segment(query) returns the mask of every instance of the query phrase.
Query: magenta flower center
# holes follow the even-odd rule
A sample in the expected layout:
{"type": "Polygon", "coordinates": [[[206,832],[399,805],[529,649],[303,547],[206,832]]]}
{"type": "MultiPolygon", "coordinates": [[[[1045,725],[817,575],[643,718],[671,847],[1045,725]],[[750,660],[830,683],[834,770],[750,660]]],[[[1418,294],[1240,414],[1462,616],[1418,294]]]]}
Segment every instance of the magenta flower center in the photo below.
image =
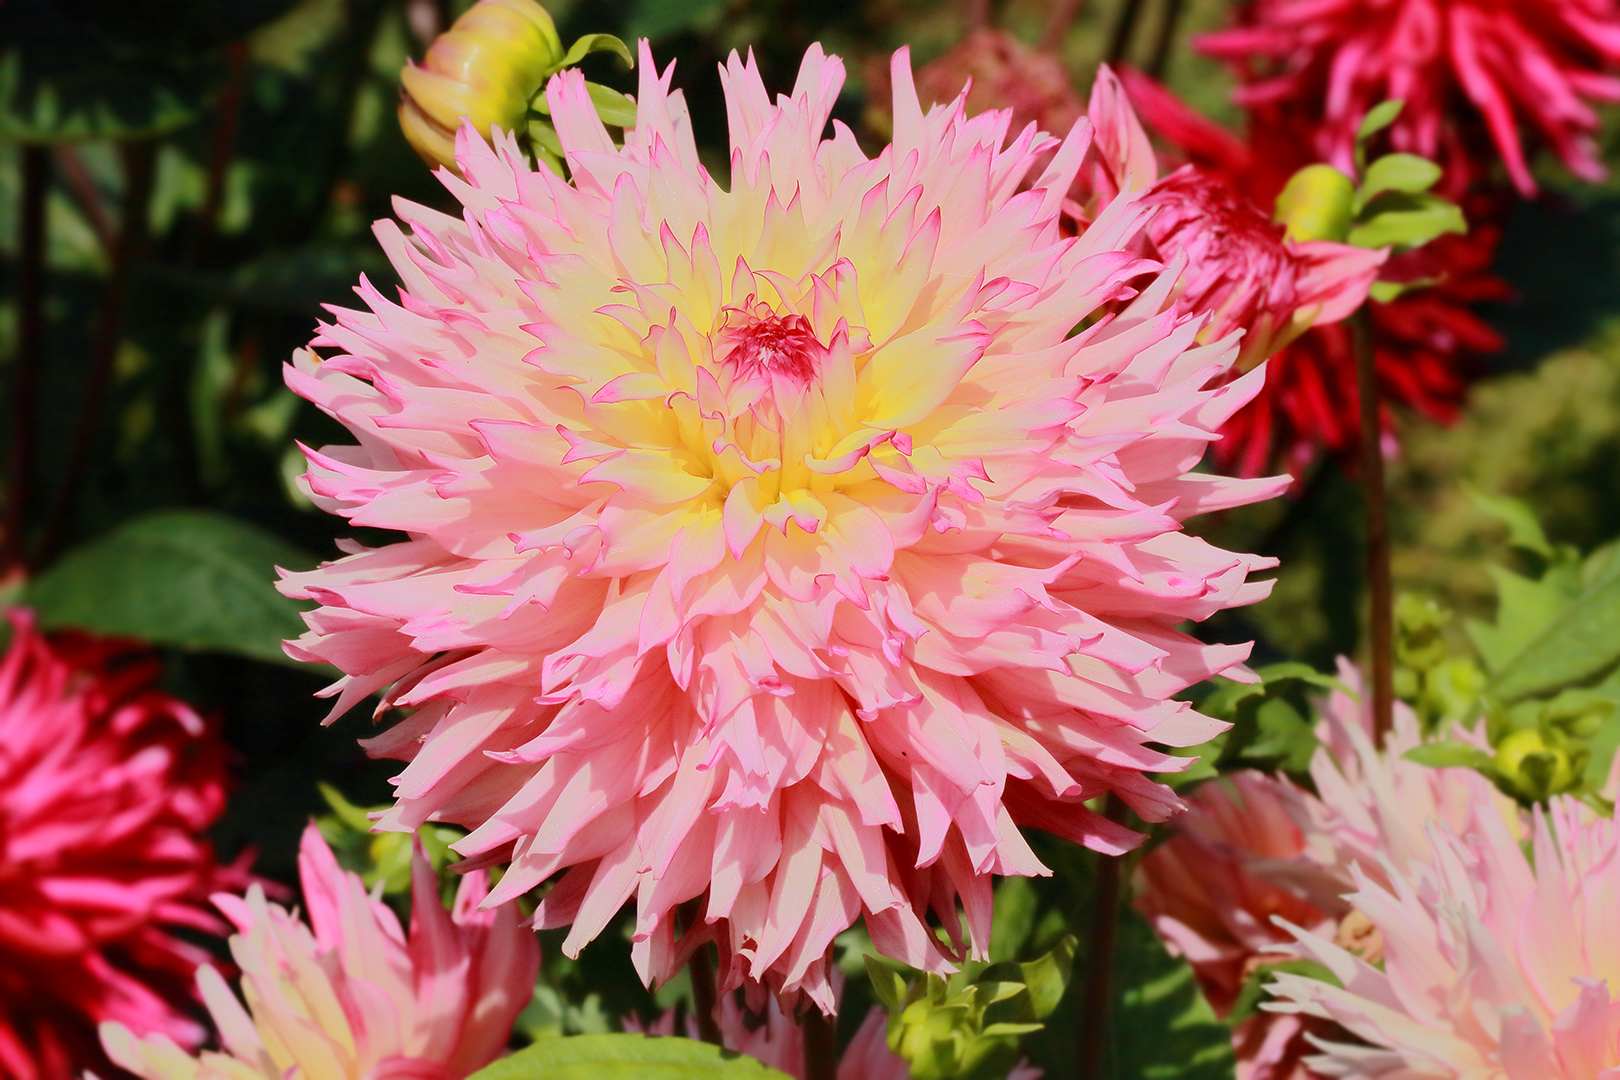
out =
{"type": "Polygon", "coordinates": [[[723,330],[721,341],[726,348],[724,359],[738,375],[746,378],[762,375],[790,378],[807,387],[814,380],[818,367],[817,359],[824,348],[803,316],[790,314],[785,316],[767,315],[748,315],[740,324],[723,330]]]}

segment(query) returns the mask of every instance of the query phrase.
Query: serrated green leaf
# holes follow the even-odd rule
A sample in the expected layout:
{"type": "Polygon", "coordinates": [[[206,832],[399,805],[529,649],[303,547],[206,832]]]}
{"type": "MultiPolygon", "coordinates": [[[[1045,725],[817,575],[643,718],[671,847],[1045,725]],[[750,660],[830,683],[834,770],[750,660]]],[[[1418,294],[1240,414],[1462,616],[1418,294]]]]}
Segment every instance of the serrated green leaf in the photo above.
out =
{"type": "Polygon", "coordinates": [[[1133,1080],[1232,1080],[1235,1068],[1230,1030],[1218,1020],[1199,988],[1191,966],[1183,959],[1171,956],[1149,926],[1129,907],[1120,912],[1114,982],[1118,990],[1110,1025],[1108,1075],[1133,1080]]]}
{"type": "Polygon", "coordinates": [[[281,640],[302,634],[301,604],[282,596],[275,590],[276,568],[309,569],[319,560],[256,525],[209,510],[160,511],[129,521],[112,532],[69,553],[30,584],[25,597],[47,627],[69,626],[192,650],[228,652],[274,663],[294,664],[281,650],[281,640]]]}
{"type": "Polygon", "coordinates": [[[1580,594],[1577,567],[1555,564],[1539,580],[1526,577],[1499,566],[1488,567],[1488,571],[1497,585],[1498,609],[1494,625],[1472,620],[1465,623],[1465,630],[1481,656],[1488,671],[1495,675],[1500,674],[1529,643],[1556,620],[1560,615],[1580,594]]]}
{"type": "Polygon", "coordinates": [[[787,1075],[749,1057],[701,1042],[677,1037],[651,1037],[638,1034],[594,1034],[543,1039],[474,1073],[468,1080],[785,1080],[787,1075]]]}
{"type": "Polygon", "coordinates": [[[1404,99],[1395,99],[1382,102],[1369,110],[1357,130],[1356,138],[1358,142],[1364,141],[1393,123],[1404,107],[1404,99]]]}
{"type": "Polygon", "coordinates": [[[1420,745],[1408,750],[1402,757],[1418,764],[1434,768],[1457,767],[1481,769],[1489,767],[1493,756],[1469,744],[1453,741],[1440,741],[1420,745]]]}
{"type": "Polygon", "coordinates": [[[1353,213],[1358,214],[1376,197],[1390,191],[1416,194],[1428,191],[1441,177],[1442,171],[1435,163],[1416,155],[1404,153],[1394,153],[1380,157],[1368,166],[1360,188],[1356,191],[1352,206],[1353,213]]]}
{"type": "Polygon", "coordinates": [[[626,44],[616,36],[603,33],[595,33],[582,36],[575,41],[561,61],[548,71],[547,74],[573,66],[578,63],[587,55],[598,52],[611,52],[619,56],[632,69],[635,62],[634,56],[626,44]]]}
{"type": "Polygon", "coordinates": [[[1369,202],[1361,219],[1351,229],[1346,241],[1351,245],[1371,249],[1391,247],[1401,250],[1409,250],[1423,245],[1445,233],[1467,233],[1467,223],[1458,205],[1430,193],[1413,194],[1397,191],[1387,191],[1369,202]]]}
{"type": "Polygon", "coordinates": [[[636,120],[636,104],[622,93],[605,86],[587,81],[586,88],[591,100],[604,124],[620,127],[634,127],[636,120]]]}

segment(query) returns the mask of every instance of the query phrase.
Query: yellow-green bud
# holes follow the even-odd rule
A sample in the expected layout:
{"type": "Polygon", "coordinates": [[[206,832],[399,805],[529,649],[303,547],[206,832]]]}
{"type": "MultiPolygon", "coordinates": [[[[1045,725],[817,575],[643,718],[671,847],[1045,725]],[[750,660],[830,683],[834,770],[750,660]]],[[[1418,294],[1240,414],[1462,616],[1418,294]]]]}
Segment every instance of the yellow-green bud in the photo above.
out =
{"type": "Polygon", "coordinates": [[[1527,799],[1540,800],[1570,789],[1578,779],[1573,755],[1566,746],[1550,744],[1538,728],[1525,728],[1510,733],[1498,743],[1494,762],[1497,773],[1507,785],[1527,799]]]}
{"type": "Polygon", "coordinates": [[[1288,239],[1299,241],[1324,240],[1343,242],[1350,230],[1355,189],[1353,182],[1339,170],[1327,164],[1313,164],[1300,169],[1289,180],[1276,200],[1274,220],[1284,225],[1288,239]]]}
{"type": "Polygon", "coordinates": [[[404,93],[400,108],[400,123],[408,141],[426,162],[455,169],[454,138],[463,118],[469,119],[488,140],[494,127],[510,132],[519,128],[526,116],[530,99],[540,88],[544,73],[563,58],[563,50],[550,15],[533,0],[480,0],[432,43],[421,65],[409,65],[400,73],[404,93]]]}

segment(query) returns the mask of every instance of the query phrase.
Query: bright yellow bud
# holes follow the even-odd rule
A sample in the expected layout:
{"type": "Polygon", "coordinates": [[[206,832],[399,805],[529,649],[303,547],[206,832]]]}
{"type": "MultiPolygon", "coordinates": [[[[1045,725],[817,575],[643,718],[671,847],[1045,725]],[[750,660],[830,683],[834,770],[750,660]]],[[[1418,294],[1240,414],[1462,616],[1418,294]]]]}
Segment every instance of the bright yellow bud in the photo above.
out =
{"type": "Polygon", "coordinates": [[[1570,789],[1578,780],[1577,762],[1569,748],[1550,743],[1537,728],[1525,728],[1510,733],[1498,744],[1494,763],[1498,773],[1506,783],[1525,798],[1538,801],[1570,789]]]}
{"type": "Polygon", "coordinates": [[[533,0],[480,0],[432,43],[421,65],[409,65],[400,73],[404,94],[400,109],[400,124],[409,142],[428,163],[445,165],[454,170],[454,135],[463,118],[470,119],[486,139],[492,139],[492,127],[512,132],[524,122],[531,97],[540,89],[545,72],[563,59],[563,50],[550,15],[533,0]]]}
{"type": "Polygon", "coordinates": [[[1351,226],[1355,187],[1351,180],[1336,168],[1326,164],[1313,164],[1296,171],[1276,199],[1274,220],[1284,225],[1288,239],[1299,241],[1319,240],[1344,241],[1351,226]]]}

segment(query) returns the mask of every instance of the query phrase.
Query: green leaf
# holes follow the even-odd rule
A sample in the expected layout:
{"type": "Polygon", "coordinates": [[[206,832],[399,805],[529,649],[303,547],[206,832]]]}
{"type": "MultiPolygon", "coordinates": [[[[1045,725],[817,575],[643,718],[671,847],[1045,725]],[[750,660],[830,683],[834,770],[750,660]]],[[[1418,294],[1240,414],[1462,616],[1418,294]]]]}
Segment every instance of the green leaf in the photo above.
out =
{"type": "Polygon", "coordinates": [[[1479,769],[1487,768],[1493,763],[1492,755],[1469,744],[1453,741],[1438,741],[1417,746],[1407,751],[1402,757],[1418,764],[1430,767],[1461,767],[1479,769]]]}
{"type": "Polygon", "coordinates": [[[1505,699],[1511,701],[1550,692],[1598,676],[1620,660],[1620,580],[1610,580],[1580,596],[1498,672],[1492,688],[1505,699]]]}
{"type": "Polygon", "coordinates": [[[604,124],[619,127],[634,127],[636,119],[636,104],[622,93],[600,84],[586,82],[586,88],[591,100],[604,124]]]}
{"type": "Polygon", "coordinates": [[[1232,1080],[1235,1069],[1230,1030],[1218,1020],[1199,988],[1190,965],[1184,959],[1171,957],[1147,923],[1128,907],[1120,912],[1115,970],[1116,998],[1107,1042],[1108,1056],[1103,1075],[1134,1080],[1232,1080]]]}
{"type": "Polygon", "coordinates": [[[693,1040],[674,1037],[650,1037],[638,1034],[595,1034],[543,1039],[474,1073],[468,1080],[785,1080],[786,1075],[752,1058],[693,1040]]]}
{"type": "Polygon", "coordinates": [[[886,961],[878,956],[869,954],[865,956],[865,965],[874,993],[890,1012],[896,1012],[903,1007],[907,993],[906,979],[886,961]]]}
{"type": "Polygon", "coordinates": [[[1400,99],[1383,101],[1369,110],[1358,128],[1356,138],[1358,142],[1364,141],[1393,123],[1403,109],[1404,101],[1400,99]]]}
{"type": "Polygon", "coordinates": [[[1366,170],[1362,184],[1354,197],[1353,212],[1359,215],[1363,208],[1377,196],[1390,191],[1417,194],[1428,191],[1441,177],[1441,167],[1426,159],[1413,154],[1395,153],[1378,158],[1366,170]]]}
{"type": "Polygon", "coordinates": [[[1488,567],[1488,571],[1497,584],[1498,608],[1495,626],[1470,619],[1464,626],[1489,671],[1495,674],[1501,673],[1528,644],[1557,619],[1565,609],[1580,593],[1577,568],[1569,565],[1554,565],[1539,580],[1526,577],[1499,566],[1488,567]]]}
{"type": "Polygon", "coordinates": [[[1024,985],[1027,989],[1031,1008],[1036,1019],[1044,1019],[1055,1010],[1063,997],[1071,976],[1077,941],[1072,935],[1066,936],[1046,954],[1034,961],[1021,964],[1024,985]]]}
{"type": "Polygon", "coordinates": [[[1352,245],[1370,249],[1394,247],[1402,251],[1419,247],[1445,233],[1467,233],[1467,223],[1459,207],[1447,200],[1433,194],[1386,191],[1369,202],[1361,219],[1351,229],[1346,241],[1352,245]]]}
{"type": "Polygon", "coordinates": [[[718,23],[728,5],[727,0],[634,0],[626,28],[628,37],[635,39],[644,37],[655,40],[687,30],[718,23]]]}
{"type": "Polygon", "coordinates": [[[1508,496],[1490,494],[1465,485],[1465,492],[1472,503],[1481,511],[1503,522],[1509,528],[1509,544],[1549,559],[1556,554],[1534,513],[1526,503],[1508,496]]]}
{"type": "Polygon", "coordinates": [[[561,61],[548,70],[547,75],[573,66],[581,61],[587,55],[598,52],[611,52],[621,57],[627,66],[633,68],[635,61],[632,52],[622,40],[615,36],[603,33],[596,33],[583,36],[576,40],[561,61]]]}
{"type": "Polygon", "coordinates": [[[275,591],[276,568],[309,569],[319,560],[258,526],[209,510],[160,511],[129,521],[112,532],[69,553],[29,585],[25,598],[48,628],[68,626],[192,650],[226,652],[277,663],[295,664],[281,650],[281,640],[302,634],[301,605],[275,591]]]}

